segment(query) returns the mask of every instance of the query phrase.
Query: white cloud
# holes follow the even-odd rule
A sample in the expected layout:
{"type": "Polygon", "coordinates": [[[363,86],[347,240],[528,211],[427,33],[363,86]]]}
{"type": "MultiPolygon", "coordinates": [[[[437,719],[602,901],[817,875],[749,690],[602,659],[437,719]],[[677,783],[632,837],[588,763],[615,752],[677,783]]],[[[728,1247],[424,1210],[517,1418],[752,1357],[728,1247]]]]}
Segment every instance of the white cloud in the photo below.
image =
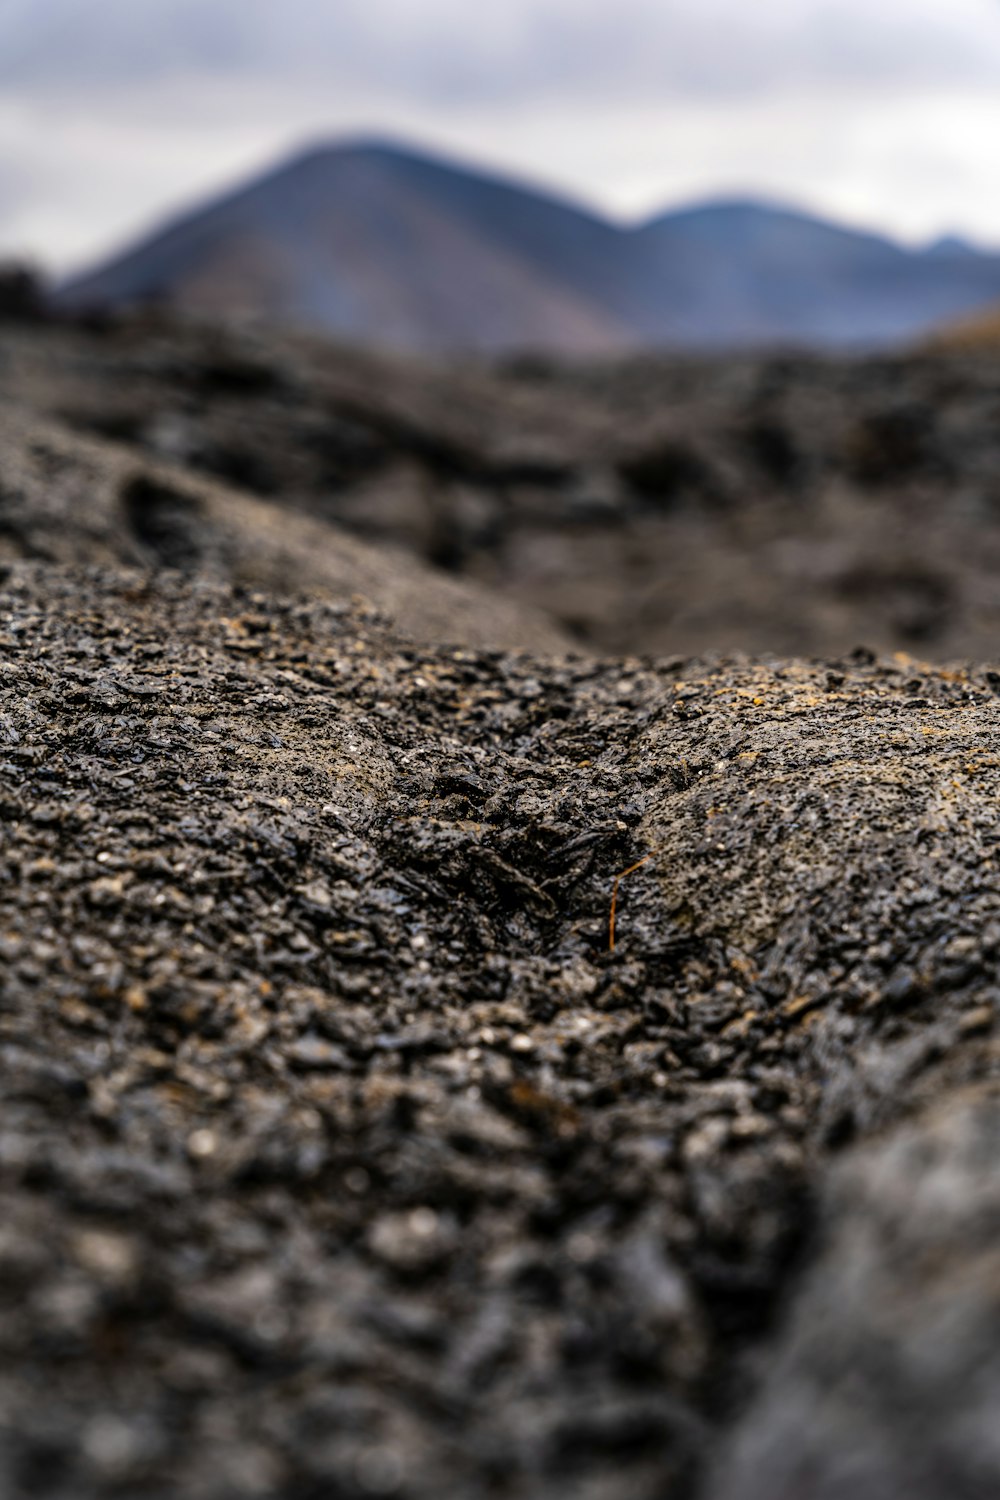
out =
{"type": "Polygon", "coordinates": [[[522,100],[533,95],[664,98],[665,93],[732,95],[816,82],[884,85],[995,77],[1000,63],[1000,11],[993,0],[771,0],[753,7],[740,0],[508,0],[501,6],[474,6],[466,0],[138,0],[8,0],[0,13],[0,71],[7,87],[56,88],[82,94],[95,84],[180,79],[205,71],[247,77],[278,73],[337,86],[353,78],[407,100],[440,104],[473,98],[522,100]]]}

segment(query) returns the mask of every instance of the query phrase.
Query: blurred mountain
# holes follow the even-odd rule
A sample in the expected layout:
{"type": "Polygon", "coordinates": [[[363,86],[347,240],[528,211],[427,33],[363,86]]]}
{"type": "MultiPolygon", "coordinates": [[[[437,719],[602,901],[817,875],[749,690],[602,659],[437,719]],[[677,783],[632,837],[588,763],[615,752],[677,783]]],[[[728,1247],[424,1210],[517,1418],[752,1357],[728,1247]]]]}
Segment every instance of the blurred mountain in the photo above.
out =
{"type": "Polygon", "coordinates": [[[70,281],[59,293],[64,307],[122,307],[156,304],[210,320],[240,318],[311,329],[379,346],[428,352],[458,349],[490,352],[530,347],[575,354],[593,354],[663,344],[696,349],[776,343],[871,347],[901,342],[1000,298],[1000,258],[948,239],[920,252],[783,208],[750,201],[710,203],[665,215],[635,229],[623,228],[538,190],[385,143],[363,142],[312,150],[241,188],[176,220],[103,266],[70,281]]]}
{"type": "Polygon", "coordinates": [[[73,304],[124,305],[157,301],[203,317],[252,315],[268,323],[314,328],[376,345],[427,350],[466,346],[484,349],[537,345],[583,353],[626,347],[635,340],[633,328],[615,312],[626,234],[596,218],[546,196],[388,146],[364,143],[309,152],[226,198],[186,216],[123,256],[66,287],[65,300],[73,304]]]}
{"type": "Polygon", "coordinates": [[[699,347],[786,342],[824,346],[877,347],[901,342],[1000,297],[1000,256],[980,254],[964,243],[946,239],[923,251],[910,251],[882,237],[847,229],[785,208],[746,201],[707,204],[666,214],[636,232],[658,274],[658,307],[650,308],[649,332],[657,339],[699,347]]]}
{"type": "Polygon", "coordinates": [[[955,235],[945,235],[929,244],[924,254],[929,256],[950,257],[955,255],[976,256],[980,253],[972,243],[963,237],[955,235]]]}

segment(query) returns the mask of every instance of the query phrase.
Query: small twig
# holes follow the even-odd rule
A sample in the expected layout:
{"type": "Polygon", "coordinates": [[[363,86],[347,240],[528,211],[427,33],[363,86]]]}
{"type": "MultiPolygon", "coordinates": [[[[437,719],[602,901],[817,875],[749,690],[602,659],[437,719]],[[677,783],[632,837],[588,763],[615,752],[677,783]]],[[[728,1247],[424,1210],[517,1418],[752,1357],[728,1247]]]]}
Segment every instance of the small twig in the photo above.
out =
{"type": "Polygon", "coordinates": [[[609,952],[615,952],[616,936],[616,923],[619,887],[622,880],[639,869],[655,856],[662,846],[657,846],[615,878],[611,903],[609,926],[609,952]]]}

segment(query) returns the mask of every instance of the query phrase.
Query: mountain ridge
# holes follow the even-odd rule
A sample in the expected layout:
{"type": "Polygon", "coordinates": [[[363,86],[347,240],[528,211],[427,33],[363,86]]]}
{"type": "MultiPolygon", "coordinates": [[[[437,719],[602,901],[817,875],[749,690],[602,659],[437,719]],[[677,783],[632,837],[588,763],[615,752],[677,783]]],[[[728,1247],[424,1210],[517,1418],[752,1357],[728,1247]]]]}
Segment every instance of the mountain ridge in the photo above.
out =
{"type": "Polygon", "coordinates": [[[416,352],[501,352],[534,346],[564,354],[594,355],[652,346],[703,348],[779,343],[872,347],[908,340],[1000,298],[1000,257],[947,240],[912,251],[877,233],[837,225],[793,206],[737,195],[680,206],[631,225],[618,224],[562,195],[376,136],[361,136],[336,144],[314,143],[271,169],[180,213],[108,260],[63,282],[56,299],[67,308],[163,302],[176,311],[210,319],[243,317],[416,352]]]}

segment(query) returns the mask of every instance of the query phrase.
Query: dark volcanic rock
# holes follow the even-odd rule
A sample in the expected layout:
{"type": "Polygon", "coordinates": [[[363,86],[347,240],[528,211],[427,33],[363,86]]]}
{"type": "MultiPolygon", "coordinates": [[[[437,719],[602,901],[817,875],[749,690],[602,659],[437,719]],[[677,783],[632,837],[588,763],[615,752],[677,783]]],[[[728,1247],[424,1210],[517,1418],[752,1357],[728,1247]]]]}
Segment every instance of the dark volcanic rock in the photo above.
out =
{"type": "Polygon", "coordinates": [[[760,1404],[754,1407],[726,1464],[728,1475],[712,1490],[713,1500],[896,1500],[936,1500],[942,1496],[988,1497],[997,1492],[996,1414],[1000,1397],[1000,1254],[996,1235],[1000,1221],[1000,1101],[995,1084],[960,1096],[888,1138],[882,1146],[857,1153],[836,1176],[824,1207],[824,1254],[810,1275],[760,1404]]]}
{"type": "Polygon", "coordinates": [[[122,563],[201,574],[279,590],[306,588],[318,596],[342,598],[360,594],[381,607],[390,607],[400,627],[417,638],[469,644],[560,649],[567,639],[541,611],[516,605],[484,589],[450,577],[397,550],[376,549],[317,518],[290,511],[101,442],[81,438],[53,424],[19,413],[0,412],[0,559],[34,558],[57,562],[122,563]]]}
{"type": "Polygon", "coordinates": [[[0,323],[37,324],[45,321],[48,310],[46,296],[41,278],[31,267],[17,263],[0,262],[0,323]]]}
{"type": "MultiPolygon", "coordinates": [[[[410,553],[423,563],[506,596],[508,619],[492,636],[499,644],[542,646],[538,615],[542,611],[589,649],[610,652],[698,653],[710,649],[837,656],[863,642],[883,651],[912,651],[935,661],[991,658],[1000,630],[1000,426],[1000,363],[991,355],[938,354],[855,361],[780,357],[736,360],[648,359],[581,367],[433,366],[311,343],[128,323],[99,335],[61,327],[0,337],[0,396],[130,447],[144,465],[221,480],[281,510],[292,538],[302,515],[410,553]]],[[[361,587],[398,617],[404,612],[391,594],[350,578],[353,560],[339,571],[340,588],[361,587]]],[[[314,558],[341,547],[314,529],[301,585],[313,588],[314,558]]],[[[290,568],[265,577],[258,548],[258,581],[284,588],[290,568]]]]}
{"type": "Polygon", "coordinates": [[[10,1497],[358,1495],[596,1500],[688,1495],[759,1382],[758,1361],[809,1257],[821,1257],[727,1491],[753,1496],[747,1452],[780,1495],[839,1495],[838,1436],[857,1449],[864,1497],[992,1492],[1000,1473],[981,1415],[990,1407],[992,1096],[973,1093],[996,1072],[998,717],[993,676],[862,656],[821,665],[771,660],[612,662],[414,645],[366,606],[287,600],[197,577],[12,563],[0,598],[0,905],[3,1225],[0,1229],[0,1475],[10,1497]],[[614,874],[651,849],[654,857],[622,884],[616,951],[607,951],[614,874]],[[788,1435],[782,1382],[793,1378],[812,1429],[788,1435]],[[849,1141],[858,1155],[827,1193],[829,1165],[849,1141]],[[984,1381],[963,1403],[952,1382],[975,1369],[984,1381]],[[863,1384],[878,1379],[879,1432],[863,1384]]]}

